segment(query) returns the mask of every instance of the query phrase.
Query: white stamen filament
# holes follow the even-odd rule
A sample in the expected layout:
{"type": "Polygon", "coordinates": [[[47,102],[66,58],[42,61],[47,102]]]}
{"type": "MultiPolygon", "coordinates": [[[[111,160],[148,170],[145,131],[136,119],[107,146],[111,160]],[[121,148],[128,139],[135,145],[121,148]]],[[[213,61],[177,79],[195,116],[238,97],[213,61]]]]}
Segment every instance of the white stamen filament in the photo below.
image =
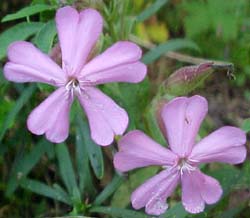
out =
{"type": "Polygon", "coordinates": [[[74,97],[74,95],[75,93],[80,94],[81,94],[81,89],[79,85],[79,83],[77,79],[74,78],[70,80],[66,85],[66,87],[65,85],[66,90],[71,92],[71,96],[74,97]]]}
{"type": "Polygon", "coordinates": [[[185,171],[187,170],[188,172],[196,170],[196,167],[193,166],[189,164],[187,160],[186,159],[182,159],[179,161],[178,170],[180,170],[182,176],[184,172],[185,171]]]}

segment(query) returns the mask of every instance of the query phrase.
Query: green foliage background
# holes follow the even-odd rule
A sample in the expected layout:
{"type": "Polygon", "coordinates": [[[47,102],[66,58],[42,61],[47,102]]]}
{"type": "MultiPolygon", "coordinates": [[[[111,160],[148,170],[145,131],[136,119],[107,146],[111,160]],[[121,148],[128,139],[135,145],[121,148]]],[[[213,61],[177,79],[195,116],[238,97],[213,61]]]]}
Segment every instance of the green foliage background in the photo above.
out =
{"type": "MultiPolygon", "coordinates": [[[[114,171],[112,163],[112,154],[116,151],[118,138],[109,148],[102,148],[94,143],[89,136],[89,128],[84,113],[75,101],[71,113],[70,136],[64,144],[53,144],[45,140],[43,136],[32,135],[26,128],[26,118],[33,108],[46,98],[53,89],[43,84],[17,84],[6,81],[3,77],[2,68],[6,60],[6,49],[9,43],[18,40],[29,40],[46,53],[51,53],[57,41],[54,17],[56,9],[66,4],[72,4],[79,9],[90,7],[98,9],[106,20],[103,34],[94,51],[99,53],[118,40],[130,40],[139,43],[144,50],[143,62],[148,64],[148,76],[141,84],[107,84],[100,88],[128,111],[130,119],[128,131],[132,129],[141,129],[164,146],[167,146],[157,124],[156,114],[161,103],[179,95],[203,94],[208,98],[210,107],[209,115],[201,128],[200,135],[202,137],[219,127],[227,124],[239,126],[246,132],[250,132],[250,85],[250,61],[249,57],[250,29],[250,2],[246,0],[146,0],[90,0],[66,1],[47,0],[19,1],[1,1],[2,19],[0,38],[0,165],[1,172],[0,191],[0,218],[27,217],[51,217],[55,216],[82,217],[149,218],[143,211],[133,211],[130,205],[130,195],[134,189],[159,171],[156,166],[137,170],[124,175],[114,171]],[[205,60],[219,60],[233,63],[235,69],[233,79],[227,76],[225,70],[215,70],[187,82],[183,81],[172,87],[166,87],[169,76],[178,68],[192,62],[192,56],[201,57],[205,60]],[[186,55],[184,60],[170,58],[169,54],[176,51],[186,55]]],[[[168,201],[170,208],[161,218],[187,218],[191,217],[208,218],[220,217],[225,218],[237,217],[244,218],[250,217],[250,165],[249,154],[245,163],[238,166],[225,165],[216,163],[202,166],[203,171],[219,180],[225,192],[220,202],[211,206],[207,206],[205,212],[197,215],[189,215],[180,204],[181,193],[179,188],[168,201]]]]}

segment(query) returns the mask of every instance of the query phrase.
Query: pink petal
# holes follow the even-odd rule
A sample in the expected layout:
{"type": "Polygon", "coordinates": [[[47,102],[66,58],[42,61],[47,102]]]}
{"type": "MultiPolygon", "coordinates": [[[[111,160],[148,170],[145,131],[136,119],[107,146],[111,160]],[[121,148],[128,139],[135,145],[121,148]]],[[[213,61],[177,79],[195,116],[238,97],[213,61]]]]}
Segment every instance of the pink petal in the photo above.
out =
{"type": "Polygon", "coordinates": [[[164,124],[166,131],[166,136],[168,140],[170,146],[173,151],[182,157],[186,156],[190,153],[193,146],[195,142],[195,139],[199,130],[200,125],[207,113],[208,107],[206,99],[197,95],[189,98],[185,97],[179,97],[174,99],[164,106],[161,114],[164,124]]]}
{"type": "Polygon", "coordinates": [[[178,157],[174,153],[160,145],[154,141],[149,137],[142,132],[138,130],[134,130],[125,135],[119,142],[119,152],[115,154],[114,159],[114,164],[115,168],[122,172],[131,170],[137,168],[152,165],[158,165],[162,166],[173,165],[177,162],[178,157]]]}
{"type": "Polygon", "coordinates": [[[168,198],[172,193],[178,184],[180,176],[179,171],[174,168],[170,169],[168,169],[161,172],[148,180],[133,192],[131,198],[132,206],[136,209],[140,209],[145,206],[146,206],[146,212],[149,214],[155,215],[159,215],[165,212],[168,206],[166,202],[166,198],[168,198]]]}
{"type": "Polygon", "coordinates": [[[246,136],[245,132],[238,128],[229,126],[225,126],[217,130],[206,137],[197,144],[193,149],[191,154],[189,158],[196,161],[201,162],[215,162],[215,161],[228,163],[233,164],[241,163],[245,160],[246,156],[246,149],[244,145],[246,142],[246,136]]]}
{"type": "Polygon", "coordinates": [[[111,144],[114,138],[114,135],[122,135],[126,129],[128,124],[128,116],[125,110],[117,105],[114,101],[96,88],[90,87],[83,90],[82,94],[78,96],[78,98],[87,115],[89,122],[91,132],[91,136],[94,141],[98,144],[103,146],[111,144]]]}
{"type": "Polygon", "coordinates": [[[65,70],[65,64],[68,65],[71,63],[73,54],[75,53],[74,47],[76,31],[78,26],[79,18],[79,14],[76,9],[73,8],[69,6],[65,6],[67,7],[60,8],[56,13],[56,25],[60,44],[62,55],[63,63],[63,67],[65,70]]]}
{"type": "Polygon", "coordinates": [[[37,107],[32,111],[28,118],[27,123],[28,129],[33,133],[37,135],[41,135],[45,133],[48,140],[55,143],[60,143],[64,141],[68,137],[69,129],[69,112],[71,104],[73,100],[63,86],[55,91],[37,107]]]}
{"type": "Polygon", "coordinates": [[[137,83],[141,81],[145,78],[147,69],[146,70],[146,65],[140,62],[136,62],[134,63],[122,65],[103,71],[97,73],[91,74],[83,79],[81,77],[80,81],[90,81],[97,85],[99,84],[103,84],[113,82],[120,82],[137,83]]]}
{"type": "Polygon", "coordinates": [[[62,52],[63,64],[63,68],[67,71],[69,75],[78,74],[82,68],[85,63],[90,52],[92,48],[95,44],[102,30],[103,21],[101,15],[96,10],[90,9],[86,9],[79,13],[72,7],[67,6],[58,10],[56,16],[56,23],[62,52]]]}
{"type": "Polygon", "coordinates": [[[84,66],[83,71],[82,69],[81,75],[85,76],[112,68],[121,65],[132,63],[137,61],[141,58],[142,52],[140,48],[135,44],[131,42],[125,41],[119,41],[110,47],[105,51],[101,54],[96,57],[84,66]]]}
{"type": "Polygon", "coordinates": [[[196,171],[185,171],[182,176],[181,178],[182,182],[182,202],[184,207],[188,212],[193,213],[199,213],[203,211],[205,207],[205,202],[208,204],[212,204],[217,202],[220,198],[223,192],[220,185],[217,180],[211,177],[204,174],[198,170],[194,170],[196,171]]]}
{"type": "Polygon", "coordinates": [[[85,80],[95,82],[95,84],[101,84],[111,82],[124,82],[137,83],[143,80],[146,75],[146,65],[138,61],[141,57],[141,50],[135,43],[125,41],[121,41],[116,43],[111,47],[88,63],[84,67],[82,71],[80,80],[84,81],[85,80]]]}
{"type": "Polygon", "coordinates": [[[200,177],[196,170],[194,171],[184,171],[181,178],[182,186],[182,203],[186,211],[187,211],[190,213],[199,213],[203,211],[205,207],[205,203],[201,195],[200,190],[200,183],[199,183],[201,178],[200,177]]]}
{"type": "Polygon", "coordinates": [[[215,179],[209,176],[202,173],[203,172],[198,171],[200,175],[201,179],[200,184],[201,184],[200,188],[201,186],[200,192],[201,190],[201,195],[204,200],[207,204],[213,204],[217,202],[221,198],[223,191],[218,181],[215,179]]]}
{"type": "Polygon", "coordinates": [[[22,41],[18,41],[11,44],[8,48],[8,54],[9,62],[5,65],[4,70],[4,74],[7,79],[11,81],[20,82],[41,82],[50,84],[54,85],[58,85],[63,84],[66,80],[65,74],[62,70],[56,63],[51,60],[49,56],[43,53],[32,44],[28,42],[22,41]]]}

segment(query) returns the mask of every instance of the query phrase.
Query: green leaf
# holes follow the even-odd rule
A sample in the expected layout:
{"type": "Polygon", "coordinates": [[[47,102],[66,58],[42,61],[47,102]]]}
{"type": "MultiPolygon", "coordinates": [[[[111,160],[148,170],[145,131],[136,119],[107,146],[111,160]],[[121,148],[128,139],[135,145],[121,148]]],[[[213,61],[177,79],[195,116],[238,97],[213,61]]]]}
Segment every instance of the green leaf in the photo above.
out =
{"type": "MultiPolygon", "coordinates": [[[[199,214],[203,216],[194,216],[197,217],[202,218],[202,217],[206,218],[208,213],[212,210],[215,211],[225,211],[228,207],[228,201],[230,197],[227,196],[231,193],[234,193],[236,190],[248,188],[249,186],[249,182],[247,178],[249,174],[249,170],[247,174],[245,174],[244,169],[247,169],[243,165],[243,170],[236,167],[232,165],[225,165],[221,163],[212,163],[213,167],[207,171],[206,170],[206,174],[213,177],[218,180],[223,190],[223,195],[219,202],[217,204],[207,205],[205,210],[203,214],[199,214]]],[[[247,200],[246,198],[244,202],[242,198],[242,201],[234,203],[234,207],[242,207],[246,202],[247,204],[247,200]]],[[[246,161],[244,165],[248,163],[246,161]]],[[[221,216],[218,217],[222,217],[222,214],[221,216]]],[[[229,195],[232,196],[234,195],[229,195]]]]}
{"type": "Polygon", "coordinates": [[[8,114],[4,122],[0,131],[0,142],[1,142],[7,130],[10,128],[14,121],[17,115],[25,104],[27,103],[32,95],[36,88],[36,86],[35,85],[31,85],[23,91],[21,95],[17,100],[15,104],[8,114]]]}
{"type": "Polygon", "coordinates": [[[39,181],[34,180],[25,178],[21,182],[21,187],[30,191],[38,194],[44,196],[51,198],[55,200],[60,201],[69,205],[72,205],[72,203],[68,197],[67,195],[62,194],[62,192],[57,190],[58,189],[53,189],[53,188],[39,181]]]}
{"type": "Polygon", "coordinates": [[[31,5],[24,8],[23,8],[17,12],[12,14],[6,15],[1,21],[1,22],[5,22],[18,19],[27,17],[44,11],[51,10],[55,9],[57,7],[44,4],[34,4],[36,5],[31,5]]]}
{"type": "Polygon", "coordinates": [[[149,64],[153,62],[159,58],[164,54],[165,54],[170,51],[174,51],[177,50],[187,48],[199,51],[199,47],[193,42],[189,40],[185,39],[174,39],[170,40],[165,43],[159,45],[149,51],[143,56],[142,60],[145,64],[149,64]]]}
{"type": "Polygon", "coordinates": [[[250,132],[250,118],[244,120],[241,129],[242,127],[242,131],[243,129],[246,133],[250,132]]]}
{"type": "Polygon", "coordinates": [[[144,81],[138,84],[133,84],[123,83],[117,84],[119,83],[105,84],[105,85],[102,90],[113,99],[122,107],[128,112],[130,120],[128,130],[131,130],[136,128],[145,129],[143,119],[144,111],[146,107],[150,101],[150,83],[148,78],[147,77],[144,81]]]}
{"type": "Polygon", "coordinates": [[[15,191],[18,186],[20,180],[28,174],[39,161],[42,156],[44,155],[47,150],[48,145],[49,146],[53,146],[53,145],[45,140],[41,140],[37,145],[35,145],[29,153],[25,153],[25,155],[17,161],[15,165],[13,166],[10,178],[7,184],[6,195],[9,196],[15,191]]]}
{"type": "Polygon", "coordinates": [[[100,205],[109,197],[113,194],[118,187],[119,189],[119,187],[122,183],[124,181],[124,177],[120,176],[121,175],[116,174],[112,180],[111,183],[108,184],[105,188],[97,197],[94,202],[94,205],[100,205]]]}
{"type": "Polygon", "coordinates": [[[242,168],[240,176],[240,180],[239,178],[237,186],[240,187],[245,188],[249,187],[250,181],[250,163],[249,161],[245,161],[242,168]]]}
{"type": "Polygon", "coordinates": [[[185,218],[188,214],[183,207],[181,202],[179,203],[178,203],[171,207],[162,215],[160,216],[163,218],[185,218]]]}
{"type": "Polygon", "coordinates": [[[164,146],[166,145],[166,140],[163,135],[160,129],[160,125],[159,127],[157,116],[159,116],[158,112],[160,100],[163,100],[156,96],[152,101],[150,104],[148,104],[147,108],[144,114],[145,119],[147,128],[147,131],[151,137],[155,140],[160,144],[164,146]]]}
{"type": "Polygon", "coordinates": [[[91,196],[95,194],[95,192],[96,192],[94,188],[90,170],[89,165],[89,160],[87,150],[83,137],[82,131],[80,127],[79,126],[76,130],[76,158],[77,168],[79,179],[79,188],[81,193],[87,192],[85,193],[87,193],[91,196]]]}
{"type": "Polygon", "coordinates": [[[54,183],[56,184],[53,184],[53,187],[56,192],[58,192],[58,193],[62,198],[67,200],[67,202],[71,204],[72,201],[70,197],[66,191],[58,184],[54,183]]]}
{"type": "Polygon", "coordinates": [[[97,213],[106,214],[112,216],[110,217],[121,218],[148,218],[148,215],[146,215],[142,213],[131,210],[119,208],[105,207],[94,207],[90,209],[90,212],[97,213]]]}
{"type": "Polygon", "coordinates": [[[79,116],[78,121],[80,132],[81,135],[82,133],[83,143],[85,144],[89,158],[91,165],[97,178],[101,179],[102,178],[104,173],[104,169],[103,156],[102,151],[100,146],[94,143],[90,136],[90,132],[89,127],[87,122],[82,120],[82,117],[80,117],[79,116]]]}
{"type": "Polygon", "coordinates": [[[130,173],[129,172],[129,177],[115,192],[113,196],[111,201],[111,205],[112,207],[116,207],[123,208],[128,206],[130,202],[130,196],[133,191],[142,184],[148,179],[155,175],[156,173],[159,169],[158,167],[149,167],[145,168],[139,169],[130,173]]]}
{"type": "Polygon", "coordinates": [[[55,37],[57,32],[56,31],[55,23],[52,19],[52,21],[50,21],[45,24],[44,25],[36,35],[35,39],[35,43],[39,49],[46,53],[48,53],[52,47],[53,43],[55,37]]]}
{"type": "Polygon", "coordinates": [[[218,164],[218,166],[222,166],[210,173],[208,175],[210,174],[211,176],[216,178],[220,183],[223,188],[223,196],[225,196],[229,194],[233,190],[240,180],[240,170],[238,169],[234,166],[230,165],[226,165],[218,164]]]}
{"type": "Polygon", "coordinates": [[[168,0],[155,0],[157,1],[153,1],[155,2],[147,8],[137,16],[137,21],[142,22],[147,19],[151,16],[155,14],[162,6],[168,2],[168,0]]]}
{"type": "Polygon", "coordinates": [[[241,205],[241,207],[233,208],[231,208],[223,212],[220,216],[222,218],[234,218],[238,217],[235,215],[237,215],[244,209],[241,205]]]}
{"type": "Polygon", "coordinates": [[[9,44],[15,41],[21,40],[25,40],[26,39],[40,30],[43,25],[43,23],[37,22],[32,22],[28,23],[24,22],[25,23],[20,23],[8,29],[0,35],[0,59],[4,58],[6,55],[6,51],[9,44]]]}
{"type": "Polygon", "coordinates": [[[77,186],[75,174],[73,167],[73,166],[68,149],[66,145],[62,143],[63,144],[56,144],[56,154],[58,161],[59,166],[60,174],[66,187],[68,191],[71,195],[72,196],[78,195],[79,194],[74,192],[78,189],[77,186]]]}
{"type": "Polygon", "coordinates": [[[201,34],[205,34],[212,31],[216,34],[217,38],[221,38],[225,41],[228,41],[236,38],[239,31],[240,24],[239,26],[241,16],[243,16],[239,14],[244,10],[240,9],[246,7],[246,1],[232,0],[227,2],[226,5],[224,0],[214,0],[200,1],[195,0],[191,1],[183,1],[182,6],[184,10],[187,15],[184,20],[184,24],[186,32],[188,37],[194,38],[194,36],[198,36],[201,34]]]}
{"type": "Polygon", "coordinates": [[[200,2],[194,1],[196,2],[193,1],[189,2],[183,2],[182,5],[183,8],[188,14],[184,20],[185,28],[186,32],[189,37],[192,37],[201,32],[205,32],[211,25],[211,18],[209,18],[209,12],[206,7],[204,2],[198,1],[200,2]]]}

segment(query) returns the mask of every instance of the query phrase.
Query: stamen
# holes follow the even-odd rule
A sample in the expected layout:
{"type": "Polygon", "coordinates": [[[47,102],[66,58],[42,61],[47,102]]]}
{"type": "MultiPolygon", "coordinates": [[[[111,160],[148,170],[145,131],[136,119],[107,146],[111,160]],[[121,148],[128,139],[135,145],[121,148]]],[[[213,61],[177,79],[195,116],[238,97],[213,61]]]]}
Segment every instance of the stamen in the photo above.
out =
{"type": "Polygon", "coordinates": [[[80,88],[78,80],[75,78],[70,78],[68,83],[67,83],[65,87],[67,91],[70,91],[72,96],[73,97],[75,93],[77,94],[81,94],[81,88],[80,88]]]}
{"type": "Polygon", "coordinates": [[[188,172],[196,170],[196,167],[191,165],[185,158],[181,159],[180,158],[178,166],[178,170],[180,170],[181,174],[182,176],[184,172],[184,171],[188,171],[188,172]]]}

